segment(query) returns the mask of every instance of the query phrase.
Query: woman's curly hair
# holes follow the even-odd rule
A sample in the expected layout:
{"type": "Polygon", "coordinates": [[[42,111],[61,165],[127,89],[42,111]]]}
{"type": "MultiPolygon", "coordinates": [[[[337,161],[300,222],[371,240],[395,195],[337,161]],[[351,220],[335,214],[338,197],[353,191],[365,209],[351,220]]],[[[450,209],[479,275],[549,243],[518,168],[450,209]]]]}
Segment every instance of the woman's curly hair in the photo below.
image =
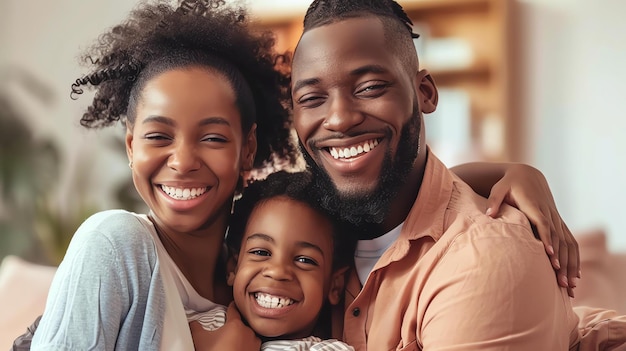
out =
{"type": "Polygon", "coordinates": [[[96,89],[95,97],[79,122],[85,127],[96,128],[112,125],[119,121],[134,124],[136,102],[145,82],[166,70],[195,65],[206,66],[223,74],[230,82],[236,94],[244,131],[248,133],[253,123],[257,122],[257,155],[254,166],[260,167],[275,160],[293,165],[297,160],[297,150],[291,141],[291,123],[287,90],[289,83],[288,71],[289,55],[274,52],[274,35],[268,31],[256,32],[249,26],[247,14],[243,8],[227,6],[223,0],[182,0],[180,6],[176,7],[163,0],[156,0],[150,3],[144,1],[132,11],[127,19],[100,36],[98,41],[84,54],[83,59],[91,68],[90,73],[76,80],[72,87],[72,99],[83,93],[83,87],[96,89]]]}

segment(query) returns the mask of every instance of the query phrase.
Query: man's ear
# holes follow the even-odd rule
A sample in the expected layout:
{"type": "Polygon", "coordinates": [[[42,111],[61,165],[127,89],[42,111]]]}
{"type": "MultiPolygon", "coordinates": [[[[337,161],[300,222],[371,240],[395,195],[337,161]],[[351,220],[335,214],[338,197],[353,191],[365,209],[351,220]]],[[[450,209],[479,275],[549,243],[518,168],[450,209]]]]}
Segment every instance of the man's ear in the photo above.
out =
{"type": "Polygon", "coordinates": [[[132,165],[133,157],[132,143],[133,139],[133,134],[132,127],[128,121],[126,123],[125,145],[126,150],[128,159],[129,161],[129,165],[132,165]]]}
{"type": "Polygon", "coordinates": [[[256,132],[257,126],[255,122],[250,129],[247,136],[242,149],[242,171],[249,171],[253,168],[254,160],[256,155],[257,147],[257,143],[256,132]]]}
{"type": "Polygon", "coordinates": [[[328,295],[328,300],[331,305],[337,305],[341,300],[345,287],[345,277],[348,267],[343,267],[337,270],[332,273],[328,295]]]}
{"type": "Polygon", "coordinates": [[[420,108],[422,113],[431,113],[435,111],[438,103],[438,91],[434,80],[430,74],[427,70],[423,69],[416,74],[416,86],[418,90],[418,96],[420,108]]]}

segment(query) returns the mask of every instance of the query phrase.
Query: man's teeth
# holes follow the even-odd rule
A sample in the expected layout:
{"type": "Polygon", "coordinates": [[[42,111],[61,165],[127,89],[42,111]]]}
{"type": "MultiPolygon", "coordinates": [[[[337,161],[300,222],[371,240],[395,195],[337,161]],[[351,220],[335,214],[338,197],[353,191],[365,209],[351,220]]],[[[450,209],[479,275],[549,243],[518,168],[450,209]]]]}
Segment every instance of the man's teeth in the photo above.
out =
{"type": "Polygon", "coordinates": [[[375,148],[379,143],[377,139],[373,139],[375,140],[370,140],[358,145],[354,145],[350,147],[343,148],[339,148],[331,147],[330,149],[330,153],[333,158],[338,159],[342,158],[344,159],[354,157],[360,154],[368,152],[375,148]]]}
{"type": "Polygon", "coordinates": [[[207,188],[182,188],[170,187],[165,185],[161,185],[162,190],[168,195],[173,198],[179,200],[189,200],[197,197],[201,195],[206,192],[207,188]]]}
{"type": "Polygon", "coordinates": [[[272,309],[280,308],[288,306],[294,303],[292,299],[274,296],[272,295],[260,293],[255,293],[254,295],[258,304],[262,307],[272,309]]]}

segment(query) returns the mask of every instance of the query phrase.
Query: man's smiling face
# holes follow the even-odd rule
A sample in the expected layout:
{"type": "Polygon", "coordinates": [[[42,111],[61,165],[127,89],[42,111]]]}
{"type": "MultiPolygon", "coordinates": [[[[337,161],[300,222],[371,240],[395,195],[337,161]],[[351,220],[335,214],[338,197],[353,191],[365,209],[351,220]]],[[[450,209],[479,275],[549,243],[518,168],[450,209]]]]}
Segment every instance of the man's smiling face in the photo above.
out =
{"type": "Polygon", "coordinates": [[[351,18],[309,30],[303,34],[295,53],[292,72],[292,97],[294,108],[294,125],[308,163],[316,174],[316,180],[327,179],[330,184],[320,185],[335,193],[335,199],[329,199],[326,205],[350,221],[357,224],[363,220],[381,223],[391,202],[413,168],[418,152],[421,118],[417,100],[416,77],[410,75],[395,50],[389,49],[382,21],[374,16],[351,18]]]}

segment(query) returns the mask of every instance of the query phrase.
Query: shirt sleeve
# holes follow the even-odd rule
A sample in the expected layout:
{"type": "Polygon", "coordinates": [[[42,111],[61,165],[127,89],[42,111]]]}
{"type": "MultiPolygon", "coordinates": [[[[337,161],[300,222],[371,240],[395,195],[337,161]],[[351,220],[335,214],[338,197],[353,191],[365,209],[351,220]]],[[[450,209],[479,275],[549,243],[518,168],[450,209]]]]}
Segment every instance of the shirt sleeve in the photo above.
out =
{"type": "Polygon", "coordinates": [[[573,307],[580,319],[579,326],[582,335],[579,350],[582,351],[591,351],[600,350],[611,351],[626,350],[626,315],[618,315],[615,311],[583,306],[573,307]]]}
{"type": "Polygon", "coordinates": [[[430,277],[423,292],[428,303],[421,329],[417,331],[423,343],[423,350],[510,350],[567,350],[572,339],[577,340],[577,321],[566,293],[557,286],[553,272],[542,246],[525,226],[497,222],[473,228],[457,236],[430,277]]]}
{"type": "MultiPolygon", "coordinates": [[[[93,216],[76,232],[52,282],[43,316],[33,339],[31,350],[114,350],[124,323],[127,316],[136,312],[144,290],[149,290],[138,283],[142,281],[142,275],[151,275],[142,267],[142,252],[145,248],[138,244],[134,223],[113,217],[108,219],[117,225],[95,225],[93,216]]],[[[130,337],[121,337],[127,341],[130,337]]]]}

